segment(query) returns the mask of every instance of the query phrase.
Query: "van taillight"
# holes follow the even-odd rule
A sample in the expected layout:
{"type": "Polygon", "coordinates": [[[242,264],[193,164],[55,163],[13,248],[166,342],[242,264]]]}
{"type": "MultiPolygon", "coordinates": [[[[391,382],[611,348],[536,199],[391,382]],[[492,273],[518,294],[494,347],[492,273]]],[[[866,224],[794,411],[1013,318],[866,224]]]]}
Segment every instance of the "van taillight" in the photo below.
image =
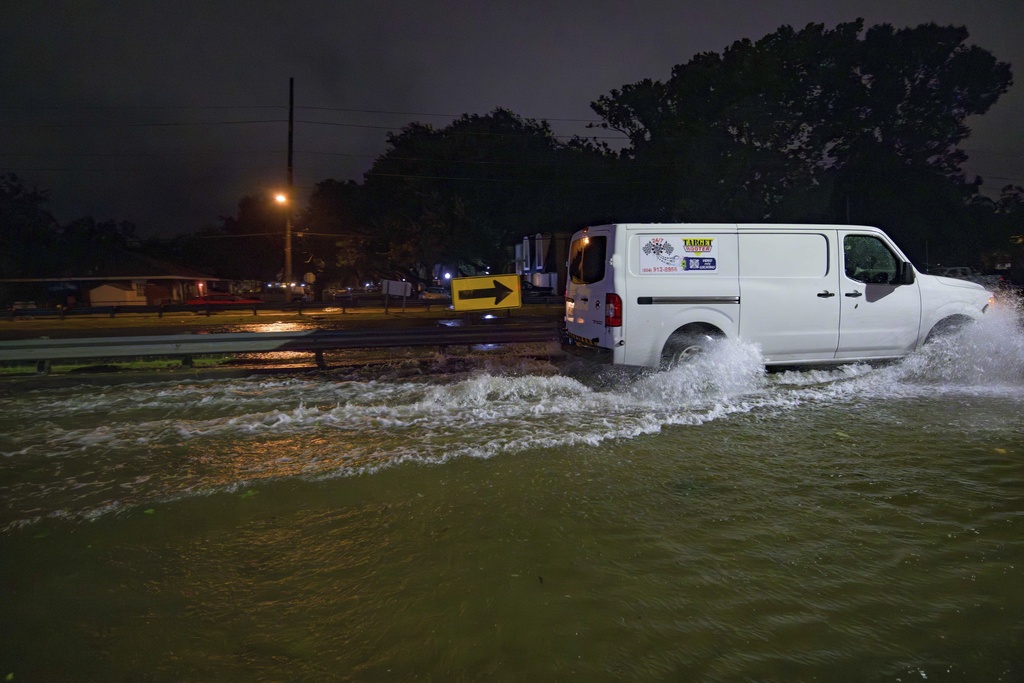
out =
{"type": "Polygon", "coordinates": [[[617,294],[611,293],[606,294],[605,327],[622,327],[622,300],[617,294]]]}

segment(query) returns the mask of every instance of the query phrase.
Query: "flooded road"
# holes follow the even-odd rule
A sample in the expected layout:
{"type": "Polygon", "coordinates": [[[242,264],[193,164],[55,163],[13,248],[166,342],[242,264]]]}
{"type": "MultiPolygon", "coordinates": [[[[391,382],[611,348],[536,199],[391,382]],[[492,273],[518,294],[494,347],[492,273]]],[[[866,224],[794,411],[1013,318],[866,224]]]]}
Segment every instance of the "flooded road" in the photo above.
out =
{"type": "Polygon", "coordinates": [[[653,374],[497,355],[436,359],[435,373],[397,362],[355,375],[332,374],[55,389],[0,394],[0,571],[2,582],[0,675],[17,680],[615,680],[980,680],[1024,680],[1024,343],[1018,321],[1003,313],[896,364],[765,374],[756,348],[728,342],[692,364],[653,374]]]}

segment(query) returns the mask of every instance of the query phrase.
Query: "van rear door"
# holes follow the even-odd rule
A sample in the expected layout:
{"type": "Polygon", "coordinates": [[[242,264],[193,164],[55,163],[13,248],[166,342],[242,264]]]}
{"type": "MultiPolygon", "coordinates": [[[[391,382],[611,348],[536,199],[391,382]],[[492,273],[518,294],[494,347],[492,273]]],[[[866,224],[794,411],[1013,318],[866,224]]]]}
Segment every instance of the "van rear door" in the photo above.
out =
{"type": "Polygon", "coordinates": [[[575,341],[612,349],[614,342],[605,323],[607,311],[606,295],[614,290],[612,269],[608,264],[614,238],[614,228],[610,225],[578,232],[574,235],[569,247],[568,270],[565,319],[567,332],[575,341]]]}

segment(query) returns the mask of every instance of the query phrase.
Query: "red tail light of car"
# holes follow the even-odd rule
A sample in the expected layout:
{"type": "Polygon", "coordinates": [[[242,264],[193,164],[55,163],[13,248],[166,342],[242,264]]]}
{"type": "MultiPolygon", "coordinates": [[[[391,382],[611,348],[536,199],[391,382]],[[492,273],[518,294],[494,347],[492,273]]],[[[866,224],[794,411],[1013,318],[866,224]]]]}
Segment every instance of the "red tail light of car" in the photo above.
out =
{"type": "Polygon", "coordinates": [[[610,293],[606,294],[605,327],[622,327],[622,301],[618,294],[610,293]]]}

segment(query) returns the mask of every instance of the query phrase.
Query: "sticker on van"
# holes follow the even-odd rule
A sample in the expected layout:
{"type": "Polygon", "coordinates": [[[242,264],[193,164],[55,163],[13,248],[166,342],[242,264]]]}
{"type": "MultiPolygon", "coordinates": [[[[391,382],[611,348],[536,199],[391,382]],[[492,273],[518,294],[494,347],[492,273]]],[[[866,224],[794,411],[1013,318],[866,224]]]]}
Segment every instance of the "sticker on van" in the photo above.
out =
{"type": "Polygon", "coordinates": [[[715,271],[717,267],[717,250],[716,239],[711,237],[683,237],[675,236],[669,237],[653,236],[642,246],[640,256],[640,274],[675,274],[696,271],[715,271]],[[679,248],[673,245],[673,241],[679,241],[679,248]]]}

